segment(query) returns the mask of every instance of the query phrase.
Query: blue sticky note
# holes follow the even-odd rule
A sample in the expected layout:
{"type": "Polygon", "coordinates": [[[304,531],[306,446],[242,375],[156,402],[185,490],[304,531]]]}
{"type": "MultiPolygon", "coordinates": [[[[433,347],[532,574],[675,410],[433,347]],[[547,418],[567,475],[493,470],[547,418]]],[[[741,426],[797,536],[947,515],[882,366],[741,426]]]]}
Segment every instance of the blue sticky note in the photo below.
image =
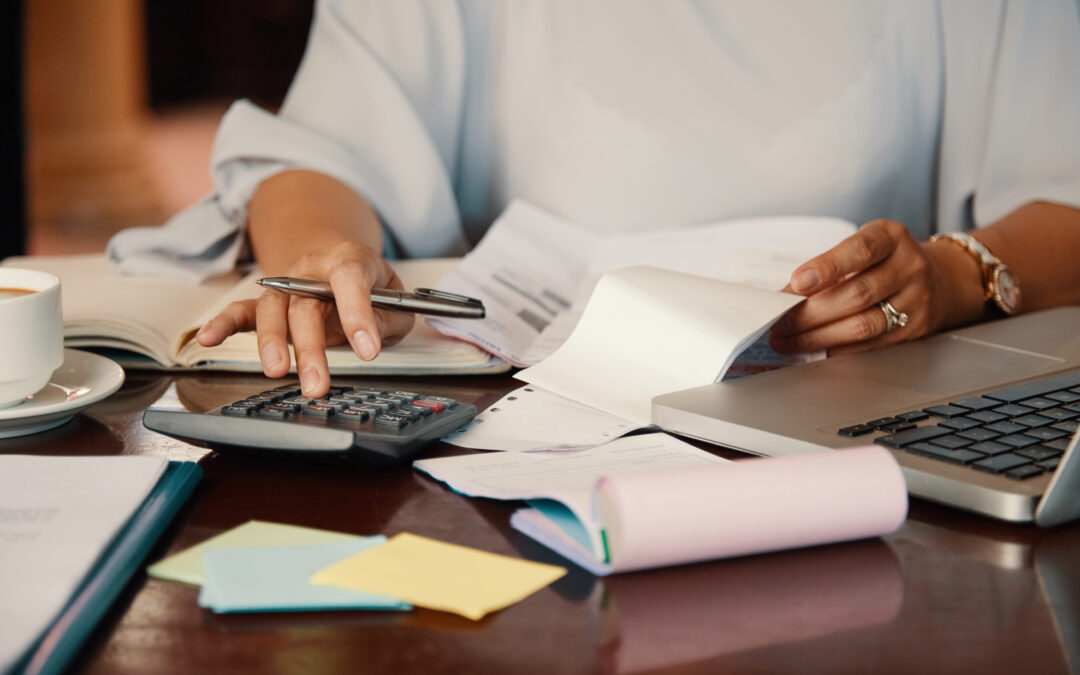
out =
{"type": "Polygon", "coordinates": [[[203,552],[205,579],[199,598],[199,604],[217,613],[241,612],[314,611],[342,609],[409,610],[412,606],[395,598],[353,590],[311,585],[308,579],[318,570],[354,554],[385,543],[386,538],[381,535],[337,543],[305,546],[252,548],[213,548],[203,552]]]}

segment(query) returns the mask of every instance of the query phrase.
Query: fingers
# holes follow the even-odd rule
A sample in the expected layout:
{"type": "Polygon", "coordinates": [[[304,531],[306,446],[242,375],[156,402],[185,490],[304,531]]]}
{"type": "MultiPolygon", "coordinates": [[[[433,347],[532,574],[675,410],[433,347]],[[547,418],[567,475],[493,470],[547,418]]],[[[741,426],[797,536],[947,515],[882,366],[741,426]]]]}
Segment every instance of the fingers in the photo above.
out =
{"type": "Polygon", "coordinates": [[[195,336],[200,345],[209,347],[219,345],[229,336],[235,333],[249,331],[255,329],[255,300],[247,300],[230,303],[220,313],[209,320],[199,331],[195,336]]]}
{"type": "Polygon", "coordinates": [[[259,298],[256,305],[256,319],[258,346],[260,357],[264,372],[269,377],[275,378],[284,376],[289,371],[290,359],[288,348],[288,332],[287,313],[290,302],[289,295],[273,289],[267,289],[259,298]]]}
{"type": "Polygon", "coordinates": [[[325,328],[326,318],[333,310],[329,303],[310,298],[292,297],[289,302],[288,315],[289,332],[292,338],[300,382],[303,395],[313,398],[321,398],[329,391],[330,378],[326,354],[326,335],[325,328]]]}
{"type": "Polygon", "coordinates": [[[891,255],[902,238],[911,236],[902,225],[888,220],[876,220],[865,225],[856,233],[828,251],[805,263],[795,270],[790,281],[790,288],[797,294],[808,295],[833,286],[849,276],[859,273],[881,262],[891,255]]]}
{"type": "Polygon", "coordinates": [[[374,283],[373,275],[359,261],[349,261],[333,268],[329,275],[329,281],[334,291],[337,314],[344,334],[356,354],[362,359],[368,361],[376,357],[381,347],[381,332],[370,301],[370,293],[374,283]]]}

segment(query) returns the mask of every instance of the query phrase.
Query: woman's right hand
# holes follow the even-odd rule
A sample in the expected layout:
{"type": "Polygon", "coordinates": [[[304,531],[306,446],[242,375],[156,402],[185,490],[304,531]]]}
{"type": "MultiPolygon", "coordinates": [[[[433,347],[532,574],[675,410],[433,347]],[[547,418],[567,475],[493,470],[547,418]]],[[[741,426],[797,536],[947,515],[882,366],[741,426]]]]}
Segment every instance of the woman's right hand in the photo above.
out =
{"type": "Polygon", "coordinates": [[[284,271],[285,276],[328,281],[334,291],[335,303],[289,294],[268,288],[259,298],[231,303],[200,329],[196,339],[202,346],[214,346],[223,342],[230,334],[256,329],[261,362],[266,375],[275,378],[288,374],[290,363],[288,340],[292,341],[303,395],[313,398],[325,396],[329,389],[330,379],[325,350],[328,345],[349,343],[356,354],[367,362],[374,359],[382,347],[396,343],[410,331],[415,319],[413,314],[374,309],[369,301],[372,287],[402,289],[401,282],[387,262],[369,246],[354,242],[342,242],[325,251],[303,255],[284,271]]]}

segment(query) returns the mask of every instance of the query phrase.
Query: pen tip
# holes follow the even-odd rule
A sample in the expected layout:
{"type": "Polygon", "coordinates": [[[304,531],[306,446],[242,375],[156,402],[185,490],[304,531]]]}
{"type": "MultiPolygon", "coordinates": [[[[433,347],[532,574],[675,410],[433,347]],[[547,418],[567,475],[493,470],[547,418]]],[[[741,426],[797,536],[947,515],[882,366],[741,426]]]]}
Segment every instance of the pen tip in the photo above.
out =
{"type": "Polygon", "coordinates": [[[263,279],[258,279],[254,281],[256,282],[255,283],[261,286],[265,286],[264,281],[263,279]]]}

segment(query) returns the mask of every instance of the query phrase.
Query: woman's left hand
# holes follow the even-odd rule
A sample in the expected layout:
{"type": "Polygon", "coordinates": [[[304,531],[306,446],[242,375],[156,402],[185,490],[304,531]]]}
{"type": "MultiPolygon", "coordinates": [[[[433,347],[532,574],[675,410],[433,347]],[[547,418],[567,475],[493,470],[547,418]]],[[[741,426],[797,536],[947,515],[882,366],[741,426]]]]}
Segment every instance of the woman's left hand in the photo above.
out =
{"type": "Polygon", "coordinates": [[[831,249],[796,269],[786,290],[808,298],[791,310],[772,327],[771,342],[773,349],[782,353],[826,351],[831,355],[869,350],[920,337],[938,330],[946,323],[943,314],[952,301],[944,278],[926,246],[918,243],[904,225],[884,219],[866,223],[858,232],[831,249]],[[888,321],[884,302],[906,317],[904,325],[888,321]]]}

